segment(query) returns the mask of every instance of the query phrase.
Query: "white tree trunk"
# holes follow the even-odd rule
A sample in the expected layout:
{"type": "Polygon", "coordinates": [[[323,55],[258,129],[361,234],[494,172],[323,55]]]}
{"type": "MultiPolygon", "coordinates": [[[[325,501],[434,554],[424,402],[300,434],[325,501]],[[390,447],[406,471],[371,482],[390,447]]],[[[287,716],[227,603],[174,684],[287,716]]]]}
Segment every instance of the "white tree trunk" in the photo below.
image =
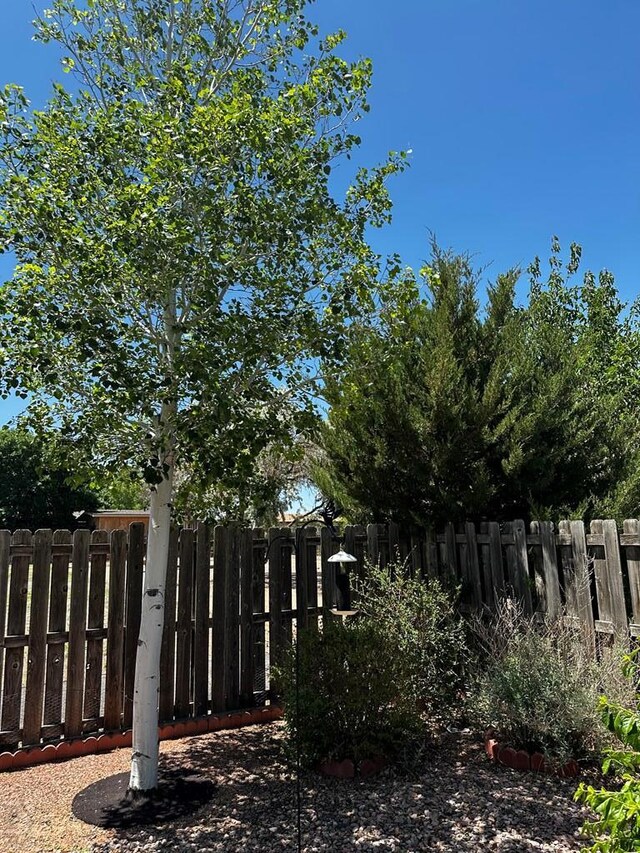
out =
{"type": "Polygon", "coordinates": [[[161,647],[164,618],[165,593],[171,516],[171,505],[174,467],[171,463],[167,475],[151,494],[149,526],[143,594],[141,624],[137,650],[133,702],[133,749],[129,788],[135,791],[148,791],[157,787],[159,746],[158,735],[158,709],[161,647]]]}

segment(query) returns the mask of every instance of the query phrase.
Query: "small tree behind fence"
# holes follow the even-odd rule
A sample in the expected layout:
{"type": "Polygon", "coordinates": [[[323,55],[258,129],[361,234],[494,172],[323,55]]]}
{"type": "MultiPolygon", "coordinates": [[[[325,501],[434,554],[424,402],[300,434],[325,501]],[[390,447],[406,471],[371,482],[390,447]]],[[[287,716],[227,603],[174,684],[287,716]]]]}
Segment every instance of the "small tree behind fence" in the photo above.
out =
{"type": "MultiPolygon", "coordinates": [[[[131,727],[133,683],[144,567],[144,525],[132,523],[128,530],[104,531],[0,531],[0,750],[131,727]]],[[[270,667],[281,655],[297,623],[306,627],[340,604],[335,565],[326,560],[341,547],[327,529],[253,529],[201,525],[172,532],[165,605],[159,702],[162,723],[264,704],[270,700],[270,667]]],[[[500,596],[517,597],[526,613],[563,617],[591,636],[640,635],[640,521],[628,519],[620,532],[614,521],[593,521],[588,532],[581,521],[532,522],[528,530],[523,522],[446,525],[443,531],[403,531],[395,524],[346,527],[342,546],[357,557],[356,573],[366,558],[384,564],[398,557],[415,576],[440,578],[461,587],[461,609],[466,612],[492,609],[500,596]]]]}

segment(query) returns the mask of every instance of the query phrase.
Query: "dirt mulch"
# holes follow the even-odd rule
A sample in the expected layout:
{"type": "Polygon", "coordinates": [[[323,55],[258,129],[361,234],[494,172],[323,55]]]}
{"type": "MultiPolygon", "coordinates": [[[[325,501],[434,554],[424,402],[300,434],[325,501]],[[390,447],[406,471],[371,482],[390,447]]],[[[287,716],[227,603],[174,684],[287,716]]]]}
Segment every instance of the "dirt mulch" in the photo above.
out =
{"type": "MultiPolygon", "coordinates": [[[[571,800],[577,781],[521,772],[490,764],[477,737],[450,735],[438,747],[427,750],[417,771],[409,772],[390,768],[366,780],[336,780],[305,772],[301,778],[302,836],[304,851],[379,851],[457,853],[464,851],[497,851],[501,853],[574,853],[585,843],[578,831],[586,813],[571,800]]],[[[282,724],[277,723],[215,733],[161,744],[162,765],[168,772],[185,767],[211,779],[217,787],[212,801],[194,815],[168,824],[128,830],[102,830],[73,818],[70,806],[75,795],[96,780],[128,770],[129,749],[0,774],[0,853],[157,853],[169,851],[212,853],[297,849],[296,777],[281,755],[282,724]]]]}

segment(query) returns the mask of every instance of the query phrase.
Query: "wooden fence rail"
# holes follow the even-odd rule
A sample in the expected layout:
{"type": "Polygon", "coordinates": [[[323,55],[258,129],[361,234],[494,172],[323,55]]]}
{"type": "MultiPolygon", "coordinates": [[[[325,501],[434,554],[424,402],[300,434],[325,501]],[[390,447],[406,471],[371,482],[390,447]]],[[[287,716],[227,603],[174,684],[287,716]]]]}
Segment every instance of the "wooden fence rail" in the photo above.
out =
{"type": "MultiPolygon", "coordinates": [[[[103,531],[0,531],[0,747],[8,748],[130,728],[136,647],[140,622],[145,543],[144,526],[134,522],[127,530],[103,531]]],[[[159,701],[161,723],[266,703],[274,695],[270,666],[280,659],[297,625],[317,624],[342,602],[334,564],[326,560],[341,547],[326,528],[246,529],[202,526],[171,531],[166,593],[159,701]]],[[[460,586],[462,611],[491,610],[505,594],[518,598],[526,612],[562,617],[593,636],[640,636],[640,521],[626,520],[620,532],[613,520],[593,521],[588,532],[581,521],[532,522],[528,530],[523,521],[446,526],[441,530],[401,531],[396,524],[346,527],[342,546],[357,557],[356,573],[367,559],[384,565],[397,557],[415,577],[437,577],[460,586]]]]}

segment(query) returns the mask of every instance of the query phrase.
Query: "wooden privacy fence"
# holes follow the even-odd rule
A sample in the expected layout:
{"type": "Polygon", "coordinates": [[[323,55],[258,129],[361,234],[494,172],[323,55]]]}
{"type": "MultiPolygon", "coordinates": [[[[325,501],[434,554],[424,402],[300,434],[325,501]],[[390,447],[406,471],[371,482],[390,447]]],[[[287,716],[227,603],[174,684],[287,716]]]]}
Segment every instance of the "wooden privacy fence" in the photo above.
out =
{"type": "MultiPolygon", "coordinates": [[[[145,546],[143,524],[131,524],[128,530],[104,531],[0,531],[0,747],[36,744],[131,727],[136,646],[140,622],[145,546]]],[[[341,547],[326,528],[245,529],[201,526],[171,532],[161,659],[160,722],[167,722],[263,704],[271,699],[271,663],[279,660],[297,624],[309,626],[343,603],[334,565],[326,560],[341,547]]],[[[533,522],[528,528],[518,520],[508,524],[446,525],[443,531],[401,531],[395,524],[345,528],[342,547],[357,556],[356,573],[366,558],[386,564],[397,554],[414,576],[446,578],[461,586],[463,612],[492,609],[500,596],[517,596],[526,612],[564,617],[593,635],[640,634],[640,521],[628,519],[620,532],[613,521],[593,521],[588,532],[582,522],[533,522]]]]}

